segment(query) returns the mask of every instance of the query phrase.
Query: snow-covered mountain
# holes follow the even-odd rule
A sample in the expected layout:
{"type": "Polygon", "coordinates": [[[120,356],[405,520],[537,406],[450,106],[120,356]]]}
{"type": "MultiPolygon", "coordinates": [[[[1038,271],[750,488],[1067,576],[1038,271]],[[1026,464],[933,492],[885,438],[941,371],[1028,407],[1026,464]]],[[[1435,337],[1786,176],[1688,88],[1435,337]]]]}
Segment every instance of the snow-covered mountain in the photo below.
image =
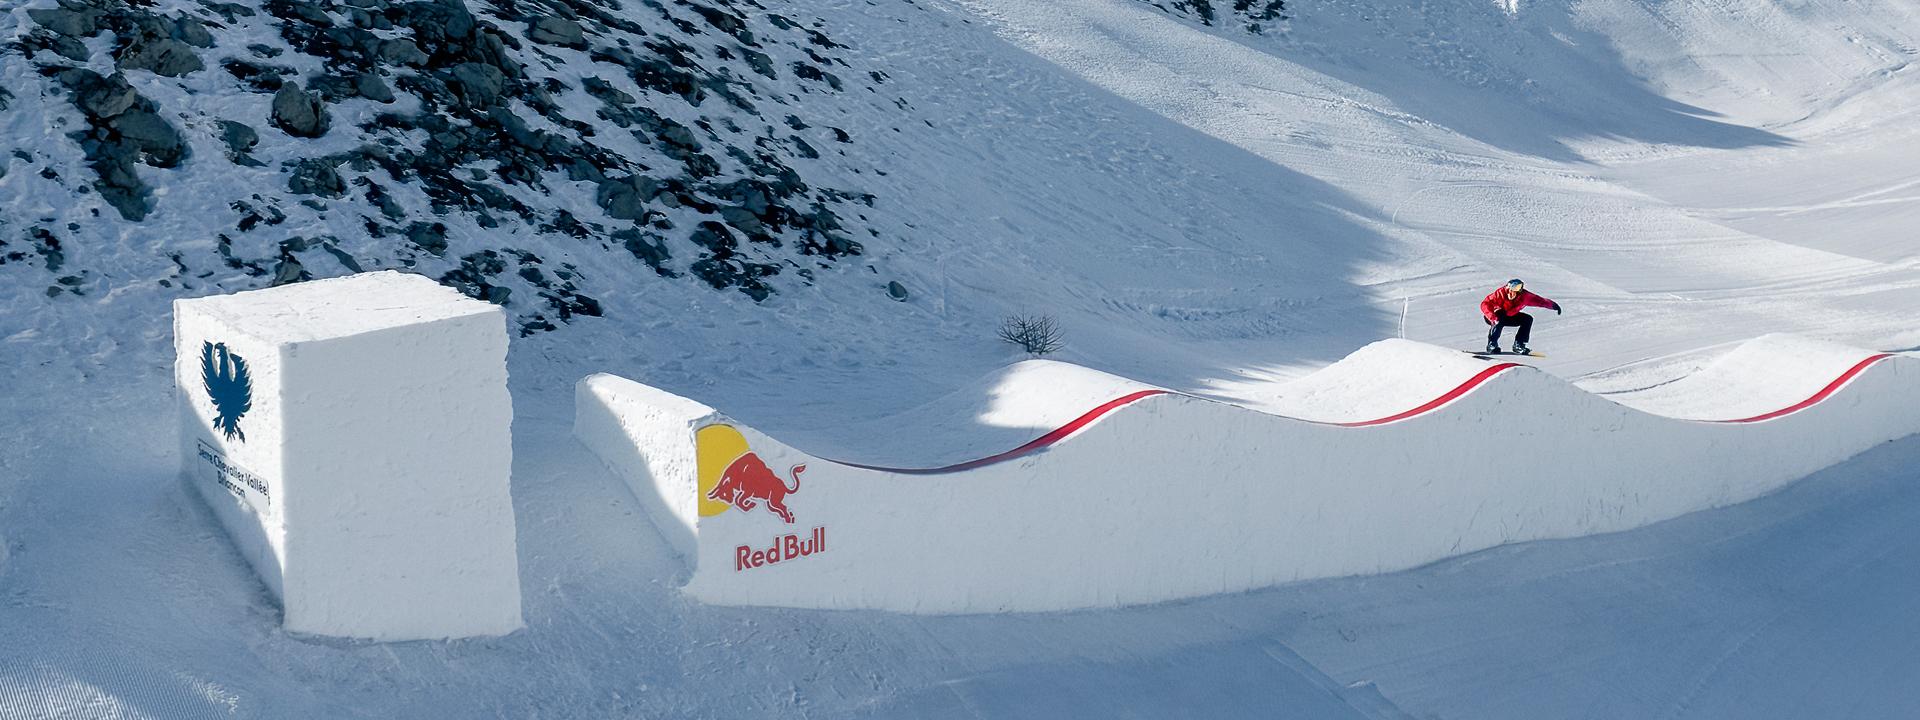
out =
{"type": "MultiPolygon", "coordinates": [[[[1474,348],[1484,330],[1472,304],[1514,275],[1567,308],[1535,329],[1543,368],[1589,390],[1621,396],[1686,376],[1738,341],[1782,331],[1889,351],[1920,347],[1920,245],[1914,244],[1920,9],[1894,0],[1836,3],[1478,0],[1251,3],[1154,0],[235,0],[24,0],[0,8],[0,287],[0,716],[122,717],[663,716],[709,717],[1267,715],[1282,707],[1321,717],[1810,716],[1843,704],[1893,717],[1912,706],[1912,551],[1920,547],[1909,440],[1765,499],[1618,536],[1504,548],[1393,576],[1327,581],[1162,607],[1062,615],[936,618],[703,607],[677,593],[680,568],[627,491],[569,437],[575,379],[610,371],[704,401],[829,456],[886,444],[888,456],[914,454],[870,419],[936,399],[1021,357],[992,335],[1009,312],[1052,314],[1068,334],[1061,360],[1256,408],[1292,379],[1385,336],[1474,348]],[[296,639],[208,516],[175,482],[169,300],[378,268],[410,269],[502,305],[513,315],[514,490],[528,630],[499,640],[366,645],[296,639]]],[[[1517,451],[1494,470],[1546,473],[1554,461],[1517,451]]]]}
{"type": "MultiPolygon", "coordinates": [[[[5,70],[18,100],[7,127],[15,141],[5,222],[20,246],[8,259],[41,266],[52,289],[78,296],[147,281],[197,294],[383,267],[409,268],[517,310],[527,332],[602,312],[602,289],[680,275],[763,299],[783,282],[805,283],[880,234],[862,215],[876,202],[857,176],[874,171],[845,152],[858,141],[840,126],[853,107],[889,104],[882,67],[856,67],[804,7],[776,13],[747,3],[648,2],[615,11],[590,2],[497,3],[472,8],[461,2],[126,3],[103,0],[10,10],[5,70]],[[105,240],[121,233],[164,239],[136,266],[106,276],[105,240]]],[[[890,108],[901,123],[912,118],[903,106],[890,108]]]]}

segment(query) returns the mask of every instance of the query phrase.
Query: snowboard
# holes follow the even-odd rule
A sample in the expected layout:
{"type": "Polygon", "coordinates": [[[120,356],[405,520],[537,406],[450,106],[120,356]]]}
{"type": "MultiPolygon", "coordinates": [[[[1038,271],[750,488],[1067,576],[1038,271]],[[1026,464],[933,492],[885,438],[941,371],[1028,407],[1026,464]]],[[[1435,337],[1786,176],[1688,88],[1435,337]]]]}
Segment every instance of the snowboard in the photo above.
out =
{"type": "Polygon", "coordinates": [[[1467,353],[1481,359],[1491,359],[1496,356],[1514,356],[1544,358],[1546,354],[1536,351],[1530,351],[1526,353],[1517,353],[1502,351],[1501,352],[1489,353],[1483,350],[1466,350],[1467,353]]]}

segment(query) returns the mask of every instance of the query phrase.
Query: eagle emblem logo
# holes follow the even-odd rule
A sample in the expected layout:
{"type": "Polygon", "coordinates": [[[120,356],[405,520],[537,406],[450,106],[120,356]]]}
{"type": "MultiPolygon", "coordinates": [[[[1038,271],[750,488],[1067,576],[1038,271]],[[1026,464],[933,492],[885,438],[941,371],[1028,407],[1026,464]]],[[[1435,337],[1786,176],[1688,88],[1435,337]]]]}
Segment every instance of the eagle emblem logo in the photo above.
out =
{"type": "Polygon", "coordinates": [[[214,426],[230,440],[237,439],[244,442],[246,438],[239,425],[241,419],[251,408],[252,381],[248,363],[241,356],[231,353],[224,343],[203,342],[201,365],[204,385],[216,410],[213,420],[214,426]]]}

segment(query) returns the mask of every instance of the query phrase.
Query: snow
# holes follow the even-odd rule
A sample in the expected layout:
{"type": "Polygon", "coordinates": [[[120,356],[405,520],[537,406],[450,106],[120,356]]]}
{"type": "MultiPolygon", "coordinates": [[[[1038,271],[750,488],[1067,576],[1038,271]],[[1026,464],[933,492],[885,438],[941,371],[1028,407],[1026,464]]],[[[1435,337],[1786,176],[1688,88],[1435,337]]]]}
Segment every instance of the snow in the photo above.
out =
{"type": "MultiPolygon", "coordinates": [[[[844,106],[850,168],[879,198],[869,261],[758,303],[677,281],[610,283],[606,318],[511,343],[513,497],[526,629],[498,639],[370,644],[297,637],[209,511],[181,487],[164,279],[182,282],[164,253],[262,176],[192,164],[175,173],[165,210],[137,226],[36,177],[46,169],[77,185],[89,175],[67,133],[79,120],[60,98],[36,99],[32,66],[0,56],[0,81],[18,95],[0,123],[36,160],[11,158],[0,191],[5,216],[79,225],[68,252],[92,257],[87,296],[47,301],[35,267],[0,265],[0,717],[252,717],[655,716],[696,717],[1312,716],[1485,718],[1906,716],[1920,701],[1914,647],[1919,645],[1920,444],[1896,440],[1756,500],[1611,535],[1507,545],[1393,574],[1319,580],[1146,607],[1064,613],[952,616],[705,606],[679,590],[691,571],[636,494],[572,437],[576,381],[606,371],[723,409],[737,421],[830,457],[890,464],[963,458],[980,449],[910,432],[902,447],[835,433],[955,395],[952,423],[983,403],[975,382],[1017,358],[990,338],[1005,312],[1051,312],[1069,332],[1062,360],[1103,373],[1260,410],[1296,401],[1305,418],[1353,418],[1286,387],[1396,331],[1408,300],[1407,340],[1473,349],[1484,330],[1471,306],[1495,284],[1517,274],[1568,309],[1536,324],[1537,374],[1665,414],[1728,420],[1743,407],[1687,407],[1697,396],[1668,387],[1756,338],[1783,332],[1863,349],[1920,348],[1920,276],[1911,241],[1916,24],[1910,3],[1526,1],[1511,16],[1491,1],[1321,3],[1264,39],[1175,21],[1133,0],[829,1],[811,5],[866,60],[886,69],[894,94],[844,106]],[[905,303],[884,298],[889,277],[910,288],[905,303]]],[[[1566,463],[1517,443],[1479,462],[1514,483],[1559,473],[1566,463]]],[[[262,118],[265,98],[209,88],[164,95],[165,105],[262,118]]],[[[353,217],[292,210],[286,233],[363,242],[353,217]]],[[[1032,414],[965,435],[1011,439],[1051,418],[1032,414]]],[[[220,157],[213,131],[180,118],[197,158],[220,157]]],[[[263,129],[262,160],[291,158],[285,139],[263,129]]],[[[528,251],[567,258],[564,241],[525,237],[528,251]]],[[[453,255],[484,231],[455,222],[453,255]]],[[[1659,477],[1685,482],[1712,468],[1678,466],[1659,477]]],[[[0,30],[17,36],[24,7],[9,7],[0,30]]],[[[165,86],[136,72],[135,85],[159,98],[165,86]]]]}
{"type": "Polygon", "coordinates": [[[245,326],[245,332],[263,342],[276,345],[304,344],[402,328],[426,326],[443,321],[498,316],[498,308],[471,298],[416,274],[382,271],[294,284],[265,290],[198,298],[185,303],[196,312],[231,327],[245,326]]]}
{"type": "MultiPolygon", "coordinates": [[[[597,374],[580,382],[575,433],[632,487],[657,527],[692,568],[686,592],[708,603],[945,613],[1072,610],[1149,603],[1260,588],[1291,581],[1394,571],[1514,542],[1615,532],[1757,497],[1882,443],[1920,433],[1919,368],[1913,359],[1888,358],[1852,371],[1878,354],[1773,336],[1740,348],[1666,393],[1667,403],[1692,410],[1717,406],[1716,421],[1788,411],[1757,423],[1687,421],[1638,412],[1523,367],[1494,365],[1445,348],[1387,339],[1301,381],[1300,405],[1318,409],[1379,407],[1378,395],[1398,396],[1397,411],[1310,422],[1173,394],[1151,395],[1120,405],[1052,445],[1000,461],[928,474],[835,462],[736,423],[706,405],[615,377],[597,374]],[[1489,473],[1486,461],[1515,446],[1554,460],[1555,471],[1539,475],[1489,473]],[[1836,391],[1805,407],[1797,402],[1842,379],[1836,391]],[[1770,396],[1793,398],[1768,408],[1752,406],[1770,396]],[[1684,479],[1669,476],[1668,468],[1690,468],[1684,479]]],[[[1002,376],[1050,376],[1017,398],[980,398],[991,426],[1052,406],[1054,418],[1074,417],[1135,388],[1055,363],[1026,363],[1002,376]]],[[[923,436],[928,428],[967,435],[951,423],[893,418],[888,432],[863,435],[870,444],[923,436]]]]}
{"type": "Polygon", "coordinates": [[[503,635],[522,627],[514,517],[509,491],[511,403],[507,393],[505,320],[498,307],[468,298],[418,275],[380,272],[175,303],[177,383],[180,397],[182,480],[203,498],[282,605],[286,630],[314,635],[387,640],[503,635]]]}

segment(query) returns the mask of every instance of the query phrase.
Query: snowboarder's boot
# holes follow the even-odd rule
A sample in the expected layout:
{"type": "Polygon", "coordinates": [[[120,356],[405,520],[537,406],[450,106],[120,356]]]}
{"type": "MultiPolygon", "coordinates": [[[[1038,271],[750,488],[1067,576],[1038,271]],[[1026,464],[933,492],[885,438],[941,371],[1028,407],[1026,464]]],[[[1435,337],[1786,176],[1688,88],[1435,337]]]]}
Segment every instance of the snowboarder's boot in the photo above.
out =
{"type": "Polygon", "coordinates": [[[1526,344],[1516,343],[1512,350],[1513,354],[1522,355],[1530,354],[1530,350],[1526,344]]]}
{"type": "Polygon", "coordinates": [[[1487,344],[1486,351],[1489,354],[1498,354],[1500,351],[1497,341],[1490,340],[1487,344]]]}

